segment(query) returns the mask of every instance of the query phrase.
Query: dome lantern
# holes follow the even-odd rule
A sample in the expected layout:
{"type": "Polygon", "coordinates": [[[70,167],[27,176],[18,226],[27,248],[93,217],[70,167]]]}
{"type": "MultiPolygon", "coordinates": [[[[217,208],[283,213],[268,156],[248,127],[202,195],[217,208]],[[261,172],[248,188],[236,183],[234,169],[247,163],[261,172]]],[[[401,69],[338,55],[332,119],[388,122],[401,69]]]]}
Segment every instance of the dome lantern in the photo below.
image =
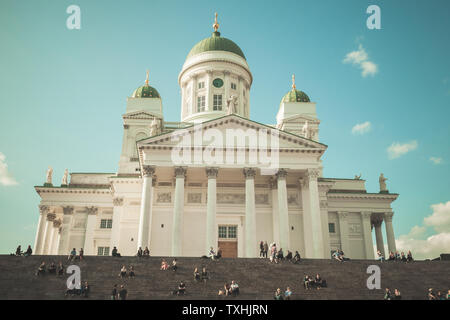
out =
{"type": "Polygon", "coordinates": [[[160,98],[160,96],[157,90],[149,85],[149,71],[147,70],[145,83],[144,85],[139,87],[133,92],[132,97],[133,98],[160,98]]]}

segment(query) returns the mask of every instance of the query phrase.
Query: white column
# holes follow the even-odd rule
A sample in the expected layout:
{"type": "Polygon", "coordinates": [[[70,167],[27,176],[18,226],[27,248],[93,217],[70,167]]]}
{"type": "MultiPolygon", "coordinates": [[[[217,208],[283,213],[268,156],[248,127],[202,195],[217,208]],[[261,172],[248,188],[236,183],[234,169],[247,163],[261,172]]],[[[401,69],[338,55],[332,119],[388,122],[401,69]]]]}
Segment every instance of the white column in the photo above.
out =
{"type": "Polygon", "coordinates": [[[329,230],[328,209],[328,205],[325,201],[320,203],[320,211],[322,224],[323,244],[323,250],[324,258],[328,258],[331,257],[330,252],[330,241],[329,230]]]}
{"type": "Polygon", "coordinates": [[[315,169],[308,169],[306,175],[308,180],[309,200],[312,229],[313,247],[313,254],[314,258],[319,259],[324,258],[324,251],[322,229],[322,223],[321,218],[319,196],[317,179],[319,175],[319,170],[315,169]]]}
{"type": "Polygon", "coordinates": [[[382,218],[376,218],[373,222],[375,233],[377,248],[382,254],[385,258],[386,256],[384,246],[382,231],[381,227],[382,223],[382,218]]]}
{"type": "Polygon", "coordinates": [[[171,252],[172,256],[182,256],[183,227],[183,222],[184,200],[184,184],[185,180],[186,168],[182,167],[175,167],[175,177],[176,179],[175,186],[174,209],[173,213],[172,236],[172,250],[171,252]]]}
{"type": "Polygon", "coordinates": [[[87,219],[85,231],[85,238],[83,247],[85,256],[86,255],[96,255],[94,245],[94,231],[96,227],[97,223],[97,218],[98,208],[96,207],[90,207],[86,208],[88,214],[87,219]]]}
{"type": "Polygon", "coordinates": [[[396,249],[396,246],[394,232],[392,222],[393,214],[395,213],[391,212],[386,212],[384,215],[385,224],[387,240],[388,244],[388,250],[395,253],[396,249]]]}
{"type": "Polygon", "coordinates": [[[347,257],[351,258],[349,244],[348,226],[348,222],[347,217],[348,219],[348,212],[339,211],[338,213],[339,223],[339,229],[340,237],[341,249],[347,257]]]}
{"type": "Polygon", "coordinates": [[[38,254],[42,254],[41,252],[42,244],[44,237],[46,222],[46,216],[49,210],[48,206],[42,205],[40,205],[39,208],[40,213],[38,225],[36,233],[33,251],[33,254],[38,255],[38,254]]]}
{"type": "Polygon", "coordinates": [[[230,97],[231,82],[230,79],[230,72],[228,71],[224,71],[224,93],[222,110],[226,112],[228,112],[228,110],[225,110],[227,103],[226,103],[227,101],[230,97]]]}
{"type": "Polygon", "coordinates": [[[197,77],[195,74],[193,77],[192,75],[191,88],[191,104],[190,108],[191,108],[190,112],[187,113],[190,115],[191,115],[197,112],[197,94],[198,86],[197,77]]]}
{"type": "Polygon", "coordinates": [[[152,177],[155,171],[155,166],[144,165],[142,172],[143,176],[143,180],[141,202],[140,214],[138,234],[137,248],[136,250],[140,247],[144,248],[147,246],[149,246],[151,222],[151,213],[152,191],[152,177]]]}
{"type": "Polygon", "coordinates": [[[216,248],[217,246],[217,239],[216,235],[217,231],[216,218],[216,201],[217,193],[216,186],[217,182],[218,168],[206,168],[206,172],[208,180],[207,193],[207,201],[206,234],[206,242],[205,253],[206,255],[211,247],[216,248]]]}
{"type": "Polygon", "coordinates": [[[57,255],[58,251],[58,247],[60,238],[60,232],[61,220],[59,219],[55,219],[53,222],[53,238],[51,246],[51,249],[49,254],[53,255],[57,255]]]}
{"type": "Polygon", "coordinates": [[[372,238],[371,225],[371,212],[361,212],[362,220],[362,224],[364,243],[365,245],[366,259],[374,259],[374,251],[372,238]]]}
{"type": "Polygon", "coordinates": [[[41,254],[47,255],[49,253],[50,247],[49,249],[52,233],[53,225],[53,221],[56,217],[57,216],[53,213],[48,213],[46,217],[46,222],[44,236],[42,244],[41,254]]]}
{"type": "Polygon", "coordinates": [[[71,246],[70,240],[71,228],[73,216],[74,208],[73,206],[67,206],[63,207],[63,214],[64,212],[62,223],[60,240],[59,244],[58,253],[60,255],[65,255],[70,253],[71,248],[69,249],[70,244],[71,246]]]}
{"type": "MultiPolygon", "coordinates": [[[[120,235],[120,221],[123,211],[123,204],[124,200],[123,197],[114,197],[113,200],[113,211],[112,224],[111,233],[110,244],[110,248],[119,247],[120,235]]],[[[96,254],[95,251],[94,254],[96,254]]]]}
{"type": "Polygon", "coordinates": [[[53,253],[54,255],[58,255],[59,249],[60,240],[61,236],[61,220],[59,220],[59,227],[57,227],[57,235],[55,244],[53,249],[53,253]]]}
{"type": "Polygon", "coordinates": [[[286,181],[287,171],[281,168],[276,175],[277,177],[278,198],[279,220],[279,235],[280,239],[279,248],[282,248],[285,253],[288,249],[290,249],[289,229],[289,219],[287,197],[287,190],[286,181]]]}
{"type": "Polygon", "coordinates": [[[243,83],[243,78],[240,76],[238,76],[238,105],[236,113],[242,116],[246,117],[245,111],[243,108],[243,98],[244,100],[243,93],[244,86],[243,83]]]}
{"type": "Polygon", "coordinates": [[[256,223],[255,196],[254,178],[256,174],[256,170],[253,168],[244,168],[245,182],[245,205],[245,250],[247,258],[252,258],[257,257],[256,223]]]}
{"type": "MultiPolygon", "coordinates": [[[[278,180],[273,177],[271,177],[270,184],[271,188],[272,204],[272,219],[273,227],[272,225],[273,233],[273,239],[272,237],[273,242],[279,244],[280,239],[279,238],[279,219],[278,200],[277,181],[278,180]]],[[[269,243],[272,241],[268,241],[269,243]]]]}
{"type": "Polygon", "coordinates": [[[206,101],[206,111],[211,112],[213,111],[213,104],[212,89],[213,83],[212,85],[213,78],[212,80],[213,72],[210,70],[208,70],[207,73],[207,79],[205,84],[207,92],[205,99],[206,101]]]}
{"type": "Polygon", "coordinates": [[[307,178],[299,179],[299,183],[301,190],[302,204],[303,216],[302,214],[303,219],[303,223],[304,243],[305,252],[303,253],[304,257],[309,258],[314,258],[313,235],[313,230],[311,212],[309,200],[309,193],[308,188],[309,186],[307,178]]]}

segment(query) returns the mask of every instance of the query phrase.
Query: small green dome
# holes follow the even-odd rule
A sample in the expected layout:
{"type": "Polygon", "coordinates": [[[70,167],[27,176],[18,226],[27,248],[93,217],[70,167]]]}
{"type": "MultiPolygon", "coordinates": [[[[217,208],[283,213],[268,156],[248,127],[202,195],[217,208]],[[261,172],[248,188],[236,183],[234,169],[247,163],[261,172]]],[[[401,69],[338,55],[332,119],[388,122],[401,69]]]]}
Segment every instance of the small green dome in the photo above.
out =
{"type": "Polygon", "coordinates": [[[133,93],[132,96],[134,98],[160,98],[160,96],[157,90],[147,84],[137,88],[133,93]]]}
{"type": "Polygon", "coordinates": [[[295,89],[293,89],[290,91],[283,97],[281,102],[310,102],[310,100],[307,94],[302,91],[295,89]]]}
{"type": "Polygon", "coordinates": [[[234,53],[240,56],[244,59],[246,59],[244,53],[237,44],[230,40],[226,38],[220,37],[220,32],[213,32],[211,37],[202,40],[195,45],[191,50],[188,55],[186,59],[188,59],[193,56],[203,52],[210,51],[225,51],[234,53]]]}

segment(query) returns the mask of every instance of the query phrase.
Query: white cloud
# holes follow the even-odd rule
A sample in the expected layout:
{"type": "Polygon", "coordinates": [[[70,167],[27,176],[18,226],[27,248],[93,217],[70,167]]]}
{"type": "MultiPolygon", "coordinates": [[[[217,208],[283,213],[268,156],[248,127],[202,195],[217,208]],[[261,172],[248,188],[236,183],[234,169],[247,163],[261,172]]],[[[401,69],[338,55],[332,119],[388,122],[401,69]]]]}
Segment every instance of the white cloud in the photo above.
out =
{"type": "Polygon", "coordinates": [[[432,163],[433,161],[433,164],[437,165],[442,163],[443,161],[444,160],[440,157],[430,157],[429,159],[432,163]]]}
{"type": "Polygon", "coordinates": [[[397,251],[406,251],[411,250],[415,258],[418,259],[436,258],[442,253],[450,253],[450,201],[447,202],[431,205],[433,212],[431,215],[424,218],[424,226],[414,226],[408,234],[399,236],[396,240],[397,251]],[[425,237],[427,227],[432,227],[437,233],[428,237],[425,237]]]}
{"type": "Polygon", "coordinates": [[[6,163],[6,156],[2,153],[0,151],[0,184],[6,186],[16,185],[18,184],[14,177],[10,174],[8,170],[8,166],[6,163]]]}
{"type": "Polygon", "coordinates": [[[418,145],[417,141],[415,140],[414,140],[407,143],[403,143],[403,144],[396,142],[392,143],[392,145],[388,147],[387,151],[389,156],[389,159],[395,159],[407,153],[416,149],[417,149],[418,145]]]}
{"type": "Polygon", "coordinates": [[[365,122],[360,124],[356,124],[352,129],[352,134],[361,134],[361,135],[370,131],[371,129],[371,123],[368,121],[365,122]]]}
{"type": "Polygon", "coordinates": [[[369,75],[373,76],[374,75],[378,72],[378,67],[374,62],[369,60],[369,57],[367,53],[360,43],[358,50],[347,53],[343,61],[343,63],[350,63],[356,66],[357,66],[362,70],[361,74],[364,78],[365,77],[369,75]]]}

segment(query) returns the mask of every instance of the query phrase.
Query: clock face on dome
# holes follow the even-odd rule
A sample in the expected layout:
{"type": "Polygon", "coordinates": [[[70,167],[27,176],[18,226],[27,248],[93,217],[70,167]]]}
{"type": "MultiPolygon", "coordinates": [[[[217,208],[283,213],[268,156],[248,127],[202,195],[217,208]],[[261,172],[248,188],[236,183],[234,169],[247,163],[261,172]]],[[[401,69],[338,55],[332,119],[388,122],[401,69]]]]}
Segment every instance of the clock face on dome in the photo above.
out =
{"type": "Polygon", "coordinates": [[[217,78],[213,80],[213,85],[217,88],[219,88],[223,86],[223,80],[219,78],[217,78]]]}

